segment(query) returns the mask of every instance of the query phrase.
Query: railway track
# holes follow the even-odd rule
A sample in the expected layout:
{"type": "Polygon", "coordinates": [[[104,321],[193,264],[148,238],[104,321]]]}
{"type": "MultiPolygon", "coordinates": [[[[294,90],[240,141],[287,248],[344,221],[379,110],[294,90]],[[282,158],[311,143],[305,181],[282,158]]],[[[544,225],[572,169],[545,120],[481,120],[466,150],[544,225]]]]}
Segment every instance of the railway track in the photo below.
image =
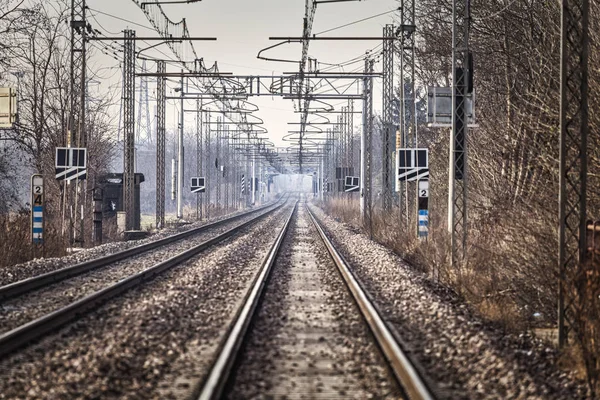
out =
{"type": "Polygon", "coordinates": [[[435,399],[401,348],[367,295],[305,204],[294,208],[272,246],[221,345],[210,371],[196,394],[198,399],[244,398],[258,395],[277,398],[364,398],[368,396],[383,398],[435,399]]]}
{"type": "Polygon", "coordinates": [[[287,198],[274,205],[270,205],[163,239],[132,248],[118,253],[35,277],[0,288],[0,325],[5,330],[0,335],[0,356],[6,355],[32,341],[37,339],[132,288],[152,279],[163,272],[183,263],[212,246],[223,241],[283,207],[287,203],[287,198]],[[64,289],[69,287],[77,290],[74,296],[69,294],[64,289]],[[30,309],[38,310],[32,319],[30,309]],[[160,254],[156,255],[157,249],[165,249],[160,254]],[[132,268],[130,264],[132,258],[136,260],[132,268]],[[27,314],[24,321],[23,313],[27,314]]]}

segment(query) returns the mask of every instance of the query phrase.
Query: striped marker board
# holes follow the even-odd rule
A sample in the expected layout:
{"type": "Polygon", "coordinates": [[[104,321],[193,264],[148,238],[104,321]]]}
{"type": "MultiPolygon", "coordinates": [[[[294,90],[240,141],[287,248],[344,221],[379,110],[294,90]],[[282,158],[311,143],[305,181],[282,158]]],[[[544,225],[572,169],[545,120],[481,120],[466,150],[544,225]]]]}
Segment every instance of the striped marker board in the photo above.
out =
{"type": "Polygon", "coordinates": [[[43,243],[44,227],[44,180],[42,175],[36,174],[31,177],[31,205],[32,209],[31,216],[31,234],[32,242],[38,244],[43,243]]]}

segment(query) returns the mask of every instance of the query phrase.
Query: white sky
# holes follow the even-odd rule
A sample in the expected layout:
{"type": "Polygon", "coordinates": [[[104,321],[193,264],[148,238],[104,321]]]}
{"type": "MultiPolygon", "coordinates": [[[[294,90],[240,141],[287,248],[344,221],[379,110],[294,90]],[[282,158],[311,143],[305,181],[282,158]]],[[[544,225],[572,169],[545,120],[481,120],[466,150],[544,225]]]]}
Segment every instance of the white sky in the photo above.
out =
{"type": "MultiPolygon", "coordinates": [[[[182,17],[186,17],[191,36],[218,37],[217,42],[196,42],[195,46],[199,56],[209,65],[218,60],[220,71],[243,75],[268,75],[297,70],[297,65],[259,60],[255,57],[261,49],[277,43],[269,40],[269,36],[301,36],[304,12],[305,0],[203,0],[202,2],[183,5],[163,5],[172,21],[178,22],[182,17]]],[[[137,36],[157,36],[155,31],[96,12],[107,13],[146,26],[151,26],[139,7],[130,0],[88,0],[89,22],[107,36],[122,36],[122,29],[135,29],[137,36]]],[[[396,9],[399,4],[394,0],[364,0],[355,2],[326,4],[320,4],[317,8],[313,31],[315,33],[396,9]]],[[[261,108],[256,114],[264,120],[271,139],[279,146],[283,144],[280,140],[291,126],[286,123],[299,121],[299,115],[293,113],[292,100],[266,97],[248,99],[261,108]]],[[[366,50],[380,45],[381,41],[312,41],[309,56],[325,63],[340,63],[364,54],[366,50]]],[[[394,12],[328,33],[323,36],[382,36],[383,25],[393,22],[394,12]]],[[[119,62],[104,55],[95,55],[90,64],[92,69],[106,68],[99,73],[106,78],[99,83],[100,90],[120,84],[120,75],[117,68],[110,69],[105,67],[117,67],[119,62]]],[[[289,44],[265,55],[277,58],[299,59],[301,55],[301,44],[289,44]]],[[[168,129],[175,126],[176,107],[175,102],[170,102],[167,109],[168,129]]],[[[381,103],[380,82],[376,82],[374,111],[379,111],[381,103]]],[[[364,61],[360,60],[345,70],[363,69],[364,61]]],[[[195,115],[186,115],[186,126],[193,126],[195,115]]],[[[171,58],[175,58],[165,45],[159,48],[171,58]]],[[[159,53],[150,51],[144,54],[164,57],[159,53]]],[[[360,118],[355,116],[355,125],[360,124],[360,118]]],[[[155,86],[150,83],[151,98],[155,86]]],[[[359,101],[354,108],[360,110],[361,105],[359,101]]],[[[150,106],[153,119],[154,104],[150,106]]],[[[144,43],[139,43],[138,47],[146,47],[144,43]]],[[[173,65],[168,70],[177,71],[173,65]]],[[[149,62],[148,67],[155,69],[149,62]]]]}

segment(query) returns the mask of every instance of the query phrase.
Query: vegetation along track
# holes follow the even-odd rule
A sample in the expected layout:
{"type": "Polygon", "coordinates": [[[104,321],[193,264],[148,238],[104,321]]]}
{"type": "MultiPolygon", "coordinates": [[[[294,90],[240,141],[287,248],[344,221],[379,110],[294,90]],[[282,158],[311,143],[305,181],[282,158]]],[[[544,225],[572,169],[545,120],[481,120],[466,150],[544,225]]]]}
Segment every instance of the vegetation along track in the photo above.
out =
{"type": "Polygon", "coordinates": [[[19,294],[50,285],[49,288],[1,303],[0,312],[0,325],[4,330],[9,329],[0,335],[0,356],[7,354],[27,343],[44,335],[85,312],[122,293],[193,257],[213,245],[222,241],[284,206],[285,201],[273,206],[269,206],[173,236],[115,254],[97,260],[56,271],[55,279],[49,279],[47,274],[40,278],[44,283],[37,282],[35,277],[28,280],[31,286],[21,286],[19,294]],[[107,266],[104,270],[80,276],[84,272],[107,266]],[[151,251],[161,247],[161,252],[151,251]],[[144,253],[142,257],[137,257],[140,253],[144,253]],[[245,221],[234,225],[239,220],[245,221]],[[164,251],[161,246],[167,246],[164,251]]]}
{"type": "Polygon", "coordinates": [[[434,398],[392,335],[365,293],[306,206],[302,205],[294,209],[270,250],[221,346],[209,373],[198,391],[198,399],[237,398],[250,398],[258,395],[276,398],[390,398],[430,399],[434,398]]]}

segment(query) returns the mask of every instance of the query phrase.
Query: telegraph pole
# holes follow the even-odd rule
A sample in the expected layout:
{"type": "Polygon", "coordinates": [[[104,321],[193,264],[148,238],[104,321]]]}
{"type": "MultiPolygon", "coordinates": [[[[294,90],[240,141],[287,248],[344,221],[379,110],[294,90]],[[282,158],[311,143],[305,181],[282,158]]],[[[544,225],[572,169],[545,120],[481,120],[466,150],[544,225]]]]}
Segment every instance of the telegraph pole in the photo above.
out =
{"type": "Polygon", "coordinates": [[[588,113],[588,98],[589,22],[589,0],[562,0],[561,55],[560,145],[559,210],[559,271],[558,338],[560,348],[566,344],[570,327],[573,326],[573,291],[578,289],[572,285],[583,271],[587,247],[586,234],[587,156],[587,139],[589,130],[588,113]]]}

